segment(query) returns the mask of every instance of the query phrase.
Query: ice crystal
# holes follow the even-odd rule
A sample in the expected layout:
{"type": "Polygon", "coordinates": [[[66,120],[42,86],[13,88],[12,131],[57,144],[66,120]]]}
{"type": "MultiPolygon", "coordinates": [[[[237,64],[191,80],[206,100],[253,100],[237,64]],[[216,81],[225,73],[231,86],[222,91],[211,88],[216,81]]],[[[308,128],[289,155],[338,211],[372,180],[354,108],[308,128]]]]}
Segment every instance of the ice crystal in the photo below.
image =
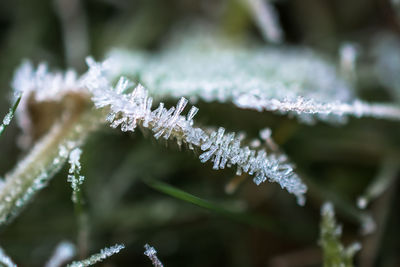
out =
{"type": "Polygon", "coordinates": [[[49,72],[47,65],[43,63],[39,65],[36,71],[30,61],[26,61],[16,71],[13,79],[12,86],[15,93],[22,93],[29,97],[33,91],[34,92],[33,96],[37,101],[60,100],[64,94],[73,91],[81,91],[78,77],[75,71],[71,70],[64,72],[49,72]]]}
{"type": "Polygon", "coordinates": [[[357,242],[353,243],[346,248],[340,243],[340,239],[342,232],[342,227],[336,223],[335,214],[333,206],[331,203],[327,202],[322,206],[321,210],[321,214],[322,218],[320,228],[320,245],[322,246],[324,257],[324,267],[335,267],[339,266],[348,267],[354,266],[353,265],[352,261],[354,256],[361,248],[361,244],[357,242]]]}
{"type": "Polygon", "coordinates": [[[154,267],[163,267],[163,265],[161,261],[158,258],[156,254],[157,254],[157,252],[154,247],[151,246],[147,244],[145,244],[145,250],[144,255],[146,255],[151,261],[154,267]]]}
{"type": "Polygon", "coordinates": [[[78,195],[80,190],[80,186],[82,185],[85,178],[84,176],[80,175],[81,168],[80,159],[80,158],[82,151],[80,148],[75,148],[70,152],[68,161],[70,165],[67,181],[71,183],[71,186],[73,190],[72,201],[76,204],[79,200],[78,195]]]}
{"type": "Polygon", "coordinates": [[[252,150],[248,146],[242,147],[241,142],[242,136],[234,133],[226,133],[224,128],[220,127],[217,131],[207,131],[193,126],[193,118],[199,109],[192,107],[186,116],[181,115],[188,102],[185,98],[181,98],[175,107],[165,108],[163,103],[159,104],[158,108],[151,110],[153,99],[148,95],[148,91],[141,85],[136,86],[131,93],[124,93],[129,89],[129,83],[126,78],[121,78],[114,89],[103,75],[104,69],[104,64],[95,62],[88,58],[90,69],[83,80],[87,87],[93,95],[92,99],[96,107],[101,108],[108,106],[110,111],[107,119],[113,128],[120,126],[122,131],[134,131],[138,124],[153,131],[155,139],[162,138],[166,139],[175,138],[179,144],[186,143],[192,150],[195,146],[203,151],[199,158],[201,162],[212,161],[214,170],[222,169],[236,165],[238,174],[244,172],[254,176],[253,181],[258,185],[267,180],[278,183],[289,192],[297,197],[299,204],[304,204],[304,194],[307,189],[298,176],[294,173],[292,165],[283,160],[284,158],[273,154],[269,154],[264,150],[252,150]]]}
{"type": "Polygon", "coordinates": [[[6,267],[17,267],[17,266],[12,260],[4,251],[0,246],[0,265],[6,267]]]}
{"type": "MultiPolygon", "coordinates": [[[[247,48],[239,45],[233,47],[232,42],[225,42],[215,38],[193,35],[195,37],[172,41],[160,54],[150,55],[140,51],[132,52],[117,50],[110,53],[109,57],[113,71],[108,75],[115,77],[123,73],[140,77],[140,82],[150,89],[155,98],[182,97],[187,97],[193,100],[199,98],[205,101],[231,102],[239,108],[253,109],[259,111],[271,111],[281,114],[287,114],[298,117],[302,122],[313,123],[317,119],[337,123],[344,123],[349,115],[358,117],[362,116],[400,120],[400,108],[387,104],[372,104],[359,100],[355,95],[352,85],[337,73],[335,65],[326,60],[321,56],[305,48],[252,46],[247,48]]],[[[351,60],[348,54],[348,48],[343,53],[347,60],[351,60]]]]}
{"type": "Polygon", "coordinates": [[[111,256],[120,252],[120,250],[124,249],[126,247],[122,244],[118,244],[107,248],[101,249],[100,253],[95,254],[86,259],[79,261],[75,261],[68,265],[70,267],[83,267],[90,266],[102,261],[107,258],[111,256]]]}
{"type": "Polygon", "coordinates": [[[56,248],[53,254],[47,263],[46,263],[45,267],[57,267],[61,266],[66,262],[70,260],[74,257],[76,253],[76,249],[74,245],[70,242],[66,241],[62,241],[56,248]]]}

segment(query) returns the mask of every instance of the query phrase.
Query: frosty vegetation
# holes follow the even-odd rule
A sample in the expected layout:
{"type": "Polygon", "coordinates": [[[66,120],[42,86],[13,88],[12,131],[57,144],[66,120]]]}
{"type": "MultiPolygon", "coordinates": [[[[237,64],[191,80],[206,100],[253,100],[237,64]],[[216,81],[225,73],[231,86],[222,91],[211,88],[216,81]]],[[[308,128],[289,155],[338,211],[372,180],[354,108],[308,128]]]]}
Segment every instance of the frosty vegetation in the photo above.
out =
{"type": "Polygon", "coordinates": [[[11,267],[17,267],[17,266],[12,260],[5,252],[0,246],[0,266],[11,267]]]}
{"type": "Polygon", "coordinates": [[[181,115],[188,102],[185,98],[181,98],[175,107],[169,109],[165,108],[163,103],[159,104],[158,108],[151,110],[153,99],[148,96],[148,91],[139,84],[131,93],[124,93],[130,88],[130,81],[121,77],[114,89],[104,75],[104,64],[97,63],[89,58],[90,69],[83,79],[84,83],[93,95],[92,100],[97,108],[110,107],[110,112],[107,118],[113,128],[120,126],[122,131],[134,131],[138,124],[153,131],[155,139],[162,137],[165,139],[175,138],[179,144],[186,143],[190,149],[197,147],[203,151],[199,158],[203,163],[209,160],[213,161],[213,169],[217,170],[236,165],[238,175],[244,172],[255,176],[253,180],[257,185],[268,180],[278,183],[289,192],[296,196],[299,204],[303,205],[305,201],[304,194],[307,189],[298,176],[294,173],[292,165],[286,162],[286,157],[280,157],[274,154],[268,155],[265,150],[256,151],[247,146],[241,147],[241,136],[237,136],[233,133],[225,133],[225,129],[221,127],[216,131],[207,132],[199,128],[193,126],[193,118],[198,110],[195,106],[190,109],[186,117],[181,115]]]}
{"type": "Polygon", "coordinates": [[[84,260],[79,261],[75,261],[67,266],[70,267],[82,267],[91,266],[106,259],[111,256],[118,253],[123,249],[126,247],[122,244],[118,244],[113,246],[104,248],[105,249],[101,249],[100,253],[95,254],[84,260]]]}
{"type": "Polygon", "coordinates": [[[73,202],[76,203],[79,201],[79,197],[80,187],[84,181],[85,177],[80,174],[81,168],[80,158],[82,151],[80,148],[75,148],[70,152],[68,162],[70,165],[67,181],[71,183],[71,186],[73,190],[72,199],[73,202]]]}
{"type": "MultiPolygon", "coordinates": [[[[334,123],[346,123],[348,116],[400,120],[400,110],[398,105],[383,103],[367,103],[358,98],[351,81],[343,78],[338,74],[336,66],[321,56],[305,48],[277,47],[267,48],[253,44],[250,49],[240,45],[230,46],[222,39],[207,37],[202,41],[196,36],[185,41],[174,39],[160,53],[151,55],[142,51],[113,51],[105,62],[96,62],[91,57],[87,59],[89,70],[80,77],[73,71],[50,73],[44,63],[36,69],[27,61],[16,72],[13,84],[15,95],[20,95],[0,127],[0,134],[9,123],[19,102],[18,121],[24,133],[22,145],[27,146],[33,142],[32,133],[35,127],[29,115],[29,105],[45,102],[61,102],[72,95],[84,103],[85,107],[75,113],[67,108],[59,123],[55,123],[17,166],[0,181],[0,225],[11,221],[40,189],[44,187],[66,161],[70,164],[68,179],[73,190],[72,202],[79,202],[79,191],[84,178],[81,174],[80,156],[82,152],[80,148],[86,136],[100,124],[106,121],[114,128],[120,127],[123,132],[133,132],[138,128],[151,132],[156,139],[175,140],[179,146],[185,145],[191,150],[200,151],[199,159],[202,163],[211,162],[214,170],[236,167],[236,175],[249,174],[257,186],[266,181],[278,183],[282,188],[295,195],[299,204],[304,206],[307,187],[296,173],[293,166],[272,139],[270,128],[261,129],[260,136],[266,145],[266,149],[259,149],[259,139],[252,144],[245,141],[245,135],[231,132],[222,127],[199,127],[193,120],[199,109],[192,105],[184,116],[184,111],[189,102],[203,101],[210,102],[233,103],[236,107],[261,111],[271,111],[297,117],[301,122],[314,123],[318,120],[334,123]],[[161,100],[178,99],[176,106],[167,108],[161,100]],[[136,84],[121,74],[129,76],[136,84]]],[[[326,266],[351,266],[352,258],[359,247],[357,243],[347,248],[340,244],[341,229],[336,225],[332,204],[325,204],[322,209],[321,244],[324,250],[326,266]]],[[[116,244],[80,262],[74,262],[69,266],[89,266],[119,252],[125,246],[116,244]]],[[[351,46],[343,46],[341,52],[341,68],[353,73],[356,65],[356,49],[351,46]]],[[[163,266],[157,257],[155,249],[146,244],[146,254],[155,266],[163,266]]],[[[265,34],[271,41],[280,42],[279,32],[272,33],[265,24],[265,34]]],[[[60,253],[55,252],[54,261],[66,258],[69,250],[64,247],[60,253]]],[[[14,266],[9,258],[0,249],[0,260],[7,266],[14,266]]],[[[378,48],[376,56],[384,66],[390,60],[380,55],[378,48]]],[[[249,0],[255,13],[258,1],[249,0]]],[[[361,198],[360,207],[364,207],[368,201],[361,198]]],[[[264,14],[258,14],[261,25],[264,14]]]]}
{"type": "Polygon", "coordinates": [[[239,108],[253,109],[259,111],[270,111],[297,117],[301,122],[314,123],[316,119],[334,123],[346,123],[348,116],[384,118],[394,120],[400,120],[400,108],[394,105],[386,104],[368,103],[358,99],[352,86],[349,82],[339,76],[334,65],[319,55],[306,48],[281,47],[277,48],[253,45],[249,48],[245,48],[239,44],[235,46],[222,38],[216,38],[209,34],[203,33],[183,39],[175,36],[160,54],[119,50],[112,51],[109,56],[113,71],[111,76],[115,77],[123,73],[136,77],[140,77],[139,81],[145,85],[156,98],[180,97],[184,96],[194,100],[199,98],[207,102],[216,101],[224,103],[231,102],[239,108]]]}
{"type": "Polygon", "coordinates": [[[342,234],[342,230],[341,226],[336,224],[335,214],[333,206],[331,203],[328,202],[323,205],[321,209],[321,213],[322,219],[320,227],[320,245],[322,246],[324,259],[324,267],[336,267],[340,266],[347,267],[353,267],[353,258],[356,253],[361,249],[361,244],[356,242],[352,244],[345,248],[340,242],[340,238],[342,234]]]}
{"type": "Polygon", "coordinates": [[[157,252],[154,247],[151,246],[147,244],[145,244],[145,250],[144,254],[150,259],[154,267],[162,267],[164,266],[160,260],[158,258],[156,254],[157,254],[157,252]]]}

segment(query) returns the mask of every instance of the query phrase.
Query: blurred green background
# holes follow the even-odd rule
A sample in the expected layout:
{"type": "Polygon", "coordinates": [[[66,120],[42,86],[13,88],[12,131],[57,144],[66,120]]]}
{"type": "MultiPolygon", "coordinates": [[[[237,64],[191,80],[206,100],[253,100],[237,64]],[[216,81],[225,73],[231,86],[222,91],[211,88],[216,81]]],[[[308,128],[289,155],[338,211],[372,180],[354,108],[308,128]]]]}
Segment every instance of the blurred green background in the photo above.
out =
{"type": "MultiPolygon", "coordinates": [[[[331,200],[336,206],[339,221],[344,225],[344,244],[358,239],[364,246],[356,258],[358,266],[400,266],[400,232],[398,228],[400,217],[396,211],[399,206],[399,188],[396,179],[386,191],[374,201],[368,210],[373,216],[379,228],[373,234],[365,236],[359,233],[361,211],[355,207],[356,199],[377,176],[387,161],[393,162],[396,171],[400,154],[399,123],[369,119],[351,119],[347,125],[338,127],[320,123],[314,126],[308,126],[283,116],[239,110],[232,105],[200,102],[198,121],[205,125],[222,126],[234,131],[246,130],[250,138],[257,136],[259,130],[267,126],[272,128],[275,139],[296,165],[298,172],[309,187],[306,207],[299,207],[293,198],[274,184],[253,185],[249,176],[234,194],[226,194],[224,188],[234,176],[234,170],[213,171],[210,163],[203,164],[185,148],[179,149],[176,144],[157,141],[141,133],[125,134],[117,130],[105,128],[93,135],[83,147],[82,172],[86,177],[83,189],[85,204],[89,217],[89,253],[93,253],[108,245],[123,243],[128,247],[105,262],[102,266],[151,266],[150,261],[143,255],[145,242],[155,247],[162,262],[167,266],[321,266],[322,260],[318,239],[321,202],[331,200]],[[214,208],[202,208],[160,192],[144,181],[149,180],[163,182],[213,203],[214,208]]],[[[242,2],[234,0],[96,0],[90,1],[68,0],[44,1],[15,0],[0,2],[0,115],[7,113],[11,91],[10,84],[13,72],[24,58],[36,63],[45,61],[54,69],[74,68],[81,72],[86,70],[84,59],[89,54],[100,60],[113,47],[157,51],[175,25],[192,20],[206,21],[227,34],[241,38],[252,38],[264,43],[260,33],[242,2]]],[[[357,89],[366,100],[387,101],[396,102],[395,85],[387,85],[370,72],[376,63],[369,53],[375,36],[387,31],[397,39],[400,32],[400,13],[389,0],[305,0],[301,1],[277,0],[272,2],[278,11],[287,44],[308,46],[336,60],[338,56],[338,49],[343,42],[355,42],[361,48],[357,89]]],[[[0,232],[0,244],[19,266],[43,266],[60,240],[76,242],[77,226],[65,167],[22,213],[18,218],[0,232]]],[[[0,140],[0,176],[11,169],[25,153],[17,145],[19,130],[14,121],[0,140]]],[[[399,57],[400,50],[387,50],[388,56],[399,57]]]]}

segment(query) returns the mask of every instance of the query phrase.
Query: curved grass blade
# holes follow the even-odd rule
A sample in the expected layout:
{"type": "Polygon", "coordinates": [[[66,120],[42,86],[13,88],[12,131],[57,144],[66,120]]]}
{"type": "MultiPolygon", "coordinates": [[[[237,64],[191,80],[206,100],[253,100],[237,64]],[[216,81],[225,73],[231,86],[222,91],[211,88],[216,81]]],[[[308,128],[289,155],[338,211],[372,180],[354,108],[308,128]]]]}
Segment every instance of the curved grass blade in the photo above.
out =
{"type": "Polygon", "coordinates": [[[281,236],[291,238],[289,239],[306,240],[312,238],[312,234],[307,231],[299,231],[298,229],[306,229],[307,228],[301,225],[294,231],[290,224],[275,218],[269,218],[265,216],[244,212],[235,211],[227,208],[217,203],[209,201],[193,195],[163,182],[147,179],[143,180],[148,186],[160,192],[175,198],[208,210],[219,215],[240,223],[260,228],[269,232],[275,233],[281,236]]]}

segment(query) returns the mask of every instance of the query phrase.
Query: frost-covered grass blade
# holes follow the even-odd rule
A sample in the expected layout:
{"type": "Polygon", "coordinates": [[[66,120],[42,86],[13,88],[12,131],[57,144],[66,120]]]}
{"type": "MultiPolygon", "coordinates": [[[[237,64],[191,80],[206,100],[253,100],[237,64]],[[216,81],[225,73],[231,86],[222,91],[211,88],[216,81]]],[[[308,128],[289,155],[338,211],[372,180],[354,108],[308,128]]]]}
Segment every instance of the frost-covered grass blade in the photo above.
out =
{"type": "Polygon", "coordinates": [[[16,99],[13,105],[9,110],[7,114],[5,116],[1,124],[0,125],[0,136],[2,135],[5,129],[10,123],[13,117],[20,102],[22,97],[22,94],[20,94],[16,99]]]}
{"type": "Polygon", "coordinates": [[[9,267],[17,267],[17,266],[12,260],[5,252],[0,246],[0,266],[9,267]]]}
{"type": "Polygon", "coordinates": [[[333,206],[331,203],[326,203],[322,206],[321,211],[320,238],[320,244],[323,250],[324,263],[324,267],[336,267],[340,266],[347,267],[353,267],[353,258],[356,252],[358,252],[361,248],[361,244],[356,242],[352,244],[345,248],[340,242],[340,238],[342,233],[342,229],[340,225],[337,225],[333,206]]]}
{"type": "Polygon", "coordinates": [[[118,253],[123,249],[126,247],[122,244],[116,244],[116,245],[102,249],[101,249],[100,253],[94,254],[88,258],[80,261],[75,261],[68,265],[68,267],[84,267],[91,266],[108,258],[113,255],[118,253]]]}
{"type": "Polygon", "coordinates": [[[115,128],[120,126],[122,131],[134,131],[138,125],[153,132],[155,138],[175,139],[179,145],[185,143],[191,149],[197,148],[204,152],[198,157],[202,163],[212,161],[215,170],[236,166],[237,174],[247,173],[254,176],[253,181],[258,185],[266,181],[279,183],[283,188],[297,197],[297,202],[301,205],[305,204],[305,195],[307,188],[298,175],[294,172],[292,164],[288,163],[287,156],[269,153],[265,150],[257,150],[241,145],[243,136],[227,132],[221,127],[214,131],[207,131],[195,126],[193,119],[198,111],[197,107],[192,107],[186,116],[181,115],[189,100],[182,97],[175,107],[165,108],[163,103],[159,104],[158,108],[152,109],[153,98],[149,96],[147,89],[140,85],[136,86],[131,93],[125,93],[129,87],[129,82],[126,78],[121,77],[116,87],[112,86],[104,74],[106,67],[105,63],[98,63],[89,58],[88,62],[90,69],[83,79],[83,82],[92,94],[92,100],[97,108],[109,107],[110,111],[107,120],[111,123],[111,127],[115,128]]]}
{"type": "Polygon", "coordinates": [[[145,244],[145,250],[144,254],[151,260],[153,266],[156,267],[162,267],[164,266],[160,260],[158,258],[156,254],[157,254],[157,252],[155,248],[147,244],[145,244]]]}
{"type": "Polygon", "coordinates": [[[206,31],[199,33],[186,33],[184,38],[175,38],[158,54],[149,54],[145,52],[116,50],[110,53],[109,61],[112,66],[109,76],[114,78],[123,73],[136,77],[147,87],[155,98],[179,98],[183,96],[192,99],[200,99],[207,102],[216,101],[224,103],[229,102],[240,108],[262,111],[269,111],[296,117],[302,122],[313,123],[317,120],[326,121],[332,123],[345,123],[349,116],[356,117],[372,117],[381,119],[400,120],[400,107],[392,103],[368,103],[358,98],[352,84],[338,74],[335,64],[309,49],[284,46],[278,47],[267,47],[254,44],[249,46],[244,44],[232,45],[234,42],[218,38],[206,31]]]}

